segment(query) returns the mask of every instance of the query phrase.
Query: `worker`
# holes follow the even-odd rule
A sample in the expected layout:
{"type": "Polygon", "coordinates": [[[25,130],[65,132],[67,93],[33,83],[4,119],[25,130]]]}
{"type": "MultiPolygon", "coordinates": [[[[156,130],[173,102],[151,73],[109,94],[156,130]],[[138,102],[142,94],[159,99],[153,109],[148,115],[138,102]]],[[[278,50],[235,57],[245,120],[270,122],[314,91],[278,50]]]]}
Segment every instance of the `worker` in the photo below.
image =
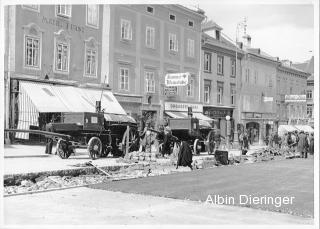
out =
{"type": "Polygon", "coordinates": [[[192,164],[192,155],[193,157],[192,151],[189,145],[186,141],[182,141],[178,156],[177,164],[176,169],[178,169],[178,166],[186,166],[190,167],[191,171],[193,169],[192,164]]]}

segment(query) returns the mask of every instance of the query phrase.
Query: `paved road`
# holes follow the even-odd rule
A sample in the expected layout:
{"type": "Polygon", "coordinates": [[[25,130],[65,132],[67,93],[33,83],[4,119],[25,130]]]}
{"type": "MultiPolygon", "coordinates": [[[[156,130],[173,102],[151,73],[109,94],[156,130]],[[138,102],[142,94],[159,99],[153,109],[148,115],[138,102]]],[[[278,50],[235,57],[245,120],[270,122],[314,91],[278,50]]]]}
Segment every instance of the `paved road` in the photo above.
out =
{"type": "Polygon", "coordinates": [[[214,195],[226,196],[235,198],[234,203],[228,198],[230,204],[280,212],[307,217],[313,217],[314,213],[313,174],[313,159],[293,159],[291,160],[272,161],[264,163],[247,164],[236,166],[228,166],[202,170],[185,173],[180,173],[163,176],[145,178],[121,181],[104,184],[93,185],[92,188],[131,193],[143,194],[180,199],[188,199],[196,201],[207,201],[209,195],[214,200],[214,195]],[[241,199],[241,205],[239,195],[250,195],[260,197],[266,196],[269,197],[269,204],[265,204],[264,200],[259,199],[260,204],[245,204],[247,199],[241,199]],[[278,204],[281,196],[281,207],[276,207],[276,201],[278,204]],[[289,202],[282,198],[288,195],[289,202]],[[271,203],[271,198],[273,198],[274,204],[271,203]]]}
{"type": "Polygon", "coordinates": [[[195,224],[199,225],[220,224],[267,224],[271,225],[288,224],[313,224],[314,220],[310,218],[299,217],[295,216],[246,208],[207,204],[191,201],[179,200],[168,198],[113,192],[98,189],[80,188],[72,189],[9,197],[4,197],[4,224],[7,226],[14,224],[15,228],[19,225],[19,228],[34,228],[34,226],[49,225],[81,225],[85,226],[90,225],[118,224],[122,225],[135,224],[159,224],[163,225],[180,224],[195,224]]]}

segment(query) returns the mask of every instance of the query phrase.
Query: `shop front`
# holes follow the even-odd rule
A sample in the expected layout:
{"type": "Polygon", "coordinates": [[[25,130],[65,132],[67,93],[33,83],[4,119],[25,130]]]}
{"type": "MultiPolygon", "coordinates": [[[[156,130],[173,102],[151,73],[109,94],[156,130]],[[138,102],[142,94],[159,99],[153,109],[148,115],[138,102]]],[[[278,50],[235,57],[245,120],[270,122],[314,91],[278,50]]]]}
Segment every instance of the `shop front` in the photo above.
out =
{"type": "Polygon", "coordinates": [[[142,116],[141,110],[142,102],[142,96],[138,95],[131,95],[116,93],[114,93],[114,95],[117,100],[125,111],[127,115],[129,115],[135,119],[139,124],[142,116]]]}
{"type": "Polygon", "coordinates": [[[214,124],[214,128],[220,129],[221,135],[226,136],[227,136],[227,123],[230,121],[226,119],[229,115],[230,119],[231,129],[230,136],[232,141],[234,130],[234,124],[233,111],[234,107],[227,107],[209,106],[203,106],[203,114],[215,120],[214,124]]]}

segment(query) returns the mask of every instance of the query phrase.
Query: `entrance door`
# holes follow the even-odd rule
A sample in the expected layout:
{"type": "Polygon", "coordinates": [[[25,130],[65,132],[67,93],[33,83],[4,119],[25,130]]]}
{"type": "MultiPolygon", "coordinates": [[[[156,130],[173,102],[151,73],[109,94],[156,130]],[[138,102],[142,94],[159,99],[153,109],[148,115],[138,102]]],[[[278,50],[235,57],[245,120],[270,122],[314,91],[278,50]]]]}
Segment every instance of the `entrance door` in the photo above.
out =
{"type": "Polygon", "coordinates": [[[258,142],[259,142],[259,123],[255,122],[250,122],[246,124],[246,128],[249,138],[249,142],[252,144],[258,142]]]}

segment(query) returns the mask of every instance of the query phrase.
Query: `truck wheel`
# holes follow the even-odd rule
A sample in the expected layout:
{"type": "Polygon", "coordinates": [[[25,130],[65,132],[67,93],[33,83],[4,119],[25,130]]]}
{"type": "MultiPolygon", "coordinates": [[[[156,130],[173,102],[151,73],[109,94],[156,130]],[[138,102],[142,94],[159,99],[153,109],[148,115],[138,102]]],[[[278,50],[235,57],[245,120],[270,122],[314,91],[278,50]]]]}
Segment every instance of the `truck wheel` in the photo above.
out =
{"type": "Polygon", "coordinates": [[[201,150],[201,147],[199,139],[196,139],[194,142],[193,148],[194,152],[194,154],[199,155],[201,150]]]}
{"type": "Polygon", "coordinates": [[[67,143],[64,140],[60,139],[59,139],[56,146],[56,151],[59,156],[63,159],[67,159],[71,154],[70,152],[69,154],[68,147],[67,143]]]}
{"type": "Polygon", "coordinates": [[[87,148],[89,155],[93,160],[99,158],[101,156],[102,150],[102,144],[101,140],[97,137],[93,137],[89,140],[88,144],[88,148],[87,148]]]}

